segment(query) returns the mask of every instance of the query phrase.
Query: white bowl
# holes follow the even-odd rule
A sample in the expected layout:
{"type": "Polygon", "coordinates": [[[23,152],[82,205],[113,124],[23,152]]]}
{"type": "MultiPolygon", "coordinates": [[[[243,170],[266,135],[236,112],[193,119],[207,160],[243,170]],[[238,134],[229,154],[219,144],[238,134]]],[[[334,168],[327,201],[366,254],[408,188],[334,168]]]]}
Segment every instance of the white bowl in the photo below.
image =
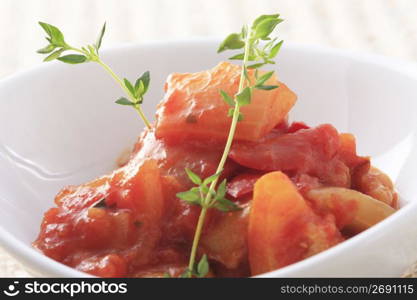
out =
{"type": "MultiPolygon", "coordinates": [[[[88,276],[49,259],[33,249],[30,243],[36,238],[44,211],[53,205],[54,195],[65,185],[82,183],[114,168],[116,159],[122,151],[133,145],[143,125],[133,110],[113,104],[123,93],[97,64],[73,65],[53,62],[10,77],[0,82],[0,243],[34,274],[42,276],[88,276]]],[[[417,73],[416,68],[380,57],[359,55],[342,51],[299,45],[285,45],[278,59],[276,68],[281,79],[298,94],[299,100],[291,115],[291,119],[305,121],[310,124],[332,123],[340,130],[354,133],[357,137],[360,153],[372,156],[375,165],[388,173],[395,181],[401,196],[403,206],[397,213],[374,227],[331,249],[308,259],[277,271],[270,272],[264,276],[399,276],[406,267],[417,260],[417,164],[416,134],[417,128],[417,73]]],[[[191,41],[162,42],[120,47],[103,52],[103,58],[121,75],[133,79],[147,69],[152,72],[151,91],[143,105],[147,115],[152,116],[163,93],[162,88],[167,75],[172,72],[191,72],[210,68],[226,57],[215,54],[218,41],[195,40],[191,41]]]]}

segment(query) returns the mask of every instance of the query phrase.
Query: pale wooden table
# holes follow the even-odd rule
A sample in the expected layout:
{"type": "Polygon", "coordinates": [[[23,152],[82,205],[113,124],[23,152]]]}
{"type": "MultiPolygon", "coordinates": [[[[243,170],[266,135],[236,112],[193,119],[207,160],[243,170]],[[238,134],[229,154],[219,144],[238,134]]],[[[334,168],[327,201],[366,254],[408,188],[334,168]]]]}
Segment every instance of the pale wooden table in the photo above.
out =
{"type": "MultiPolygon", "coordinates": [[[[57,25],[64,30],[68,39],[80,44],[93,41],[104,20],[108,21],[108,30],[105,37],[103,47],[129,42],[139,42],[147,40],[185,38],[196,36],[221,36],[239,29],[243,23],[263,13],[280,12],[287,21],[280,26],[282,38],[289,41],[325,45],[335,47],[381,54],[417,62],[417,1],[413,0],[235,0],[148,0],[142,1],[136,0],[88,0],[47,0],[43,1],[33,0],[0,0],[0,78],[41,63],[41,57],[33,52],[44,45],[43,34],[36,23],[40,20],[57,25]]],[[[0,248],[0,277],[11,276],[29,276],[19,264],[0,248]]],[[[44,199],[52,203],[53,199],[44,199]]]]}

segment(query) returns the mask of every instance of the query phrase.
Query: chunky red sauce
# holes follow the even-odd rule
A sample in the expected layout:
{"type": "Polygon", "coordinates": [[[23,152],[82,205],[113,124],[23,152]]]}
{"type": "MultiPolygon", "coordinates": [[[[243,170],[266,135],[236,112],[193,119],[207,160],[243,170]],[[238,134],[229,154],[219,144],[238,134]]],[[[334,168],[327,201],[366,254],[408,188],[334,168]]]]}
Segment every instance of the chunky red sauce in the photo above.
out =
{"type": "MultiPolygon", "coordinates": [[[[39,235],[33,245],[44,254],[71,267],[102,277],[161,277],[168,273],[172,276],[179,276],[186,267],[196,224],[200,209],[196,206],[190,206],[177,198],[176,193],[187,190],[193,186],[183,170],[187,167],[204,178],[214,174],[223,150],[228,121],[223,103],[210,100],[207,95],[215,97],[218,85],[234,85],[226,88],[231,91],[236,90],[235,82],[227,77],[227,72],[219,81],[197,84],[198,75],[193,76],[192,85],[187,86],[187,75],[177,77],[168,82],[166,98],[159,109],[156,131],[144,131],[136,145],[130,160],[126,165],[110,174],[79,186],[70,186],[63,189],[55,199],[56,206],[46,212],[39,235]],[[189,106],[180,105],[184,99],[192,99],[198,108],[194,112],[189,106]],[[196,135],[200,129],[204,134],[202,139],[196,135]],[[217,126],[210,127],[211,116],[217,126]],[[210,130],[218,131],[210,138],[210,130]]],[[[259,178],[271,171],[281,170],[290,178],[300,194],[305,195],[310,189],[328,186],[351,188],[358,169],[363,173],[369,170],[369,159],[357,156],[354,141],[348,136],[339,134],[333,126],[327,124],[312,128],[302,123],[287,124],[286,115],[295,100],[292,93],[283,85],[274,97],[265,102],[255,100],[267,94],[253,95],[256,114],[240,126],[238,136],[245,137],[245,131],[250,132],[248,140],[237,139],[234,143],[222,177],[228,180],[228,197],[243,208],[236,212],[225,213],[210,209],[205,225],[198,255],[207,254],[210,261],[210,276],[249,276],[255,273],[251,268],[250,258],[256,259],[256,255],[248,256],[248,226],[254,187],[259,178]],[[273,101],[287,103],[285,109],[273,101]]],[[[300,208],[276,236],[269,240],[282,246],[279,251],[270,255],[286,257],[275,268],[303,259],[338,243],[344,239],[338,228],[353,218],[351,214],[356,211],[355,205],[339,205],[335,211],[329,211],[297,195],[297,201],[301,201],[300,208]],[[319,243],[311,242],[313,236],[319,243]]],[[[291,211],[293,205],[289,204],[288,208],[279,207],[279,211],[291,211]]],[[[234,67],[227,67],[228,72],[240,72],[234,67]]]]}
{"type": "MultiPolygon", "coordinates": [[[[106,176],[79,187],[68,187],[62,190],[56,199],[57,206],[47,212],[38,238],[34,245],[47,255],[72,267],[100,276],[144,276],[163,275],[168,271],[174,275],[186,267],[187,258],[200,208],[186,204],[174,196],[177,192],[184,191],[192,186],[183,169],[189,168],[204,177],[213,174],[221,154],[221,146],[217,143],[195,143],[167,144],[161,140],[157,140],[152,132],[146,132],[140,139],[130,162],[111,176],[106,176]]],[[[262,174],[257,171],[284,170],[305,189],[316,182],[311,183],[302,178],[300,174],[308,175],[325,185],[333,177],[344,186],[349,185],[346,174],[339,175],[333,164],[341,164],[343,171],[349,173],[350,169],[337,157],[338,135],[334,127],[327,126],[310,129],[303,129],[295,133],[274,135],[270,140],[267,136],[260,144],[235,143],[224,174],[230,181],[228,193],[235,200],[251,194],[255,182],[262,174]]],[[[228,217],[217,211],[211,211],[203,238],[203,250],[215,253],[218,263],[216,275],[238,276],[248,276],[246,240],[245,242],[247,212],[230,213],[228,217]],[[205,239],[214,240],[210,246],[205,246],[205,239]],[[239,241],[227,241],[231,237],[240,237],[239,241]],[[233,223],[240,219],[240,224],[228,224],[227,218],[233,223]],[[216,235],[224,235],[224,239],[212,236],[211,231],[216,235]],[[220,225],[222,233],[216,232],[220,225]]],[[[289,235],[298,230],[296,226],[292,226],[289,235]]]]}

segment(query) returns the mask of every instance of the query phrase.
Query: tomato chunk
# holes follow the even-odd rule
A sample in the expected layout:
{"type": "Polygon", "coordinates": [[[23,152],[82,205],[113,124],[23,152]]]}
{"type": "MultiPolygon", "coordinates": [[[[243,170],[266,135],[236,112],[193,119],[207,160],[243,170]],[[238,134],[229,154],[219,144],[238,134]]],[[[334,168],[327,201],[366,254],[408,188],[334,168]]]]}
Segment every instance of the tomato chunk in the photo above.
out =
{"type": "Polygon", "coordinates": [[[317,177],[323,182],[327,184],[344,187],[350,187],[350,170],[337,156],[340,144],[338,132],[333,126],[326,124],[310,129],[303,129],[293,133],[267,137],[257,142],[237,142],[233,146],[229,156],[231,158],[239,164],[252,169],[263,171],[273,171],[277,170],[285,172],[291,176],[299,174],[306,174],[317,177]]]}
{"type": "Polygon", "coordinates": [[[56,200],[58,207],[49,210],[45,215],[38,238],[33,244],[47,255],[68,265],[99,276],[125,276],[127,271],[126,263],[132,266],[144,265],[150,262],[152,252],[160,238],[161,219],[164,209],[164,199],[159,169],[155,160],[148,159],[139,164],[133,161],[129,164],[109,175],[78,187],[69,187],[59,193],[56,200]],[[124,250],[117,256],[110,254],[116,251],[124,250]],[[152,185],[152,189],[147,188],[152,185]]]}
{"type": "Polygon", "coordinates": [[[268,140],[260,142],[243,142],[235,143],[230,153],[230,157],[238,163],[246,167],[258,170],[267,171],[281,170],[286,171],[297,171],[301,173],[313,173],[319,169],[321,164],[329,161],[336,156],[339,146],[339,137],[335,128],[330,125],[322,125],[315,128],[302,130],[292,134],[287,134],[272,138],[268,140]]]}
{"type": "Polygon", "coordinates": [[[213,223],[208,229],[202,238],[201,243],[202,248],[201,253],[206,253],[208,257],[221,263],[229,269],[236,269],[247,260],[247,236],[248,224],[249,208],[248,206],[241,210],[219,215],[217,219],[212,222],[213,223]]]}
{"type": "Polygon", "coordinates": [[[303,198],[289,178],[281,172],[273,172],[265,175],[259,179],[255,185],[254,195],[249,218],[248,240],[249,254],[249,260],[252,274],[255,275],[277,269],[298,261],[322,251],[342,241],[342,237],[336,226],[332,217],[320,217],[315,214],[303,198]]]}
{"type": "MultiPolygon", "coordinates": [[[[157,118],[156,133],[157,137],[173,141],[188,139],[201,140],[213,139],[226,140],[231,121],[227,114],[230,106],[224,102],[219,92],[223,90],[232,96],[237,93],[241,71],[241,67],[224,61],[209,71],[181,74],[177,73],[171,74],[165,86],[166,94],[157,111],[157,118]]],[[[283,120],[296,101],[296,95],[287,88],[285,84],[278,82],[276,76],[272,76],[265,84],[270,85],[280,85],[275,89],[270,91],[254,90],[251,104],[240,108],[245,118],[238,124],[235,139],[254,141],[263,136],[283,120]]],[[[249,76],[254,80],[254,72],[250,71],[249,76]]]]}
{"type": "Polygon", "coordinates": [[[294,133],[300,130],[305,129],[309,129],[310,127],[303,122],[293,122],[289,127],[287,130],[287,133],[294,133]]]}

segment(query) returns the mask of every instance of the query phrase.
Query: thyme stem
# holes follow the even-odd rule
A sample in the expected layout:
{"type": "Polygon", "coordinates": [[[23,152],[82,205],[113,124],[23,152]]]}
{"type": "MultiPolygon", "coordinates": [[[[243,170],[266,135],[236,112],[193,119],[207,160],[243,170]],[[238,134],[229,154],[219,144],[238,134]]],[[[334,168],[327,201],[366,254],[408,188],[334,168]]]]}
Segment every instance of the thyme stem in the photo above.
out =
{"type": "MultiPolygon", "coordinates": [[[[125,92],[126,94],[133,103],[137,100],[131,95],[131,93],[117,74],[105,63],[97,56],[93,56],[95,57],[91,57],[91,61],[94,61],[103,67],[103,68],[125,92]]],[[[148,129],[149,129],[153,128],[151,124],[144,114],[142,108],[140,104],[135,104],[134,107],[137,112],[143,121],[145,125],[148,129]]],[[[70,49],[77,52],[81,53],[85,55],[89,55],[90,54],[80,49],[74,48],[71,47],[70,49]]]]}
{"type": "MultiPolygon", "coordinates": [[[[112,77],[122,88],[126,93],[131,101],[134,102],[136,101],[127,88],[123,82],[112,70],[112,69],[99,58],[95,61],[104,68],[112,77]]],[[[143,121],[147,128],[149,129],[153,128],[151,124],[144,114],[142,108],[140,104],[135,104],[134,107],[143,121]]]]}
{"type": "MultiPolygon", "coordinates": [[[[201,238],[201,234],[208,208],[210,207],[212,199],[212,194],[219,180],[220,176],[218,176],[210,185],[209,190],[203,202],[194,237],[188,266],[189,271],[193,269],[197,252],[198,245],[201,238]]],[[[239,102],[235,100],[235,104],[234,111],[230,128],[228,136],[222,156],[217,168],[216,173],[220,173],[223,169],[230,151],[236,130],[240,112],[240,107],[239,102]]],[[[245,78],[245,74],[249,56],[249,52],[251,41],[251,30],[249,29],[246,36],[244,52],[244,57],[243,62],[238,91],[237,94],[239,94],[244,88],[245,78]]],[[[191,278],[192,273],[193,272],[189,272],[191,278]]]]}

